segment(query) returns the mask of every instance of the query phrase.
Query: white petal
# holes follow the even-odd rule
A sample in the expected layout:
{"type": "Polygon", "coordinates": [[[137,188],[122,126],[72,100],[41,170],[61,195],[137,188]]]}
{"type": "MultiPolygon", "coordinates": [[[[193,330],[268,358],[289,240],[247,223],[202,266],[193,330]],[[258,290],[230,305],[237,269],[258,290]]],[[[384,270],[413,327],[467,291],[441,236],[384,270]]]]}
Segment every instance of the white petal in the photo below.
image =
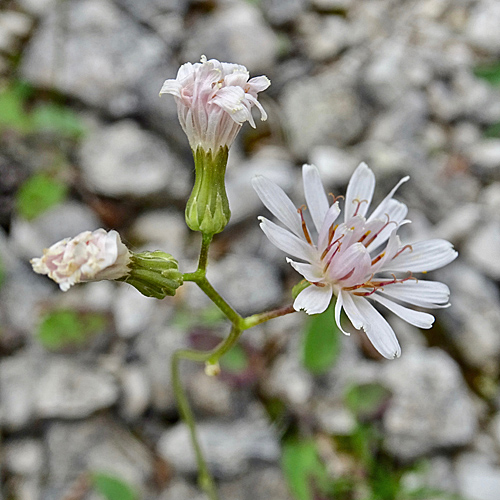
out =
{"type": "Polygon", "coordinates": [[[364,318],[360,314],[354,302],[351,294],[347,291],[341,290],[340,294],[342,297],[342,304],[347,316],[354,327],[354,328],[358,329],[362,328],[364,322],[364,318]]]}
{"type": "Polygon", "coordinates": [[[342,332],[343,333],[349,337],[350,333],[345,331],[342,327],[341,324],[341,314],[343,303],[342,295],[343,294],[339,293],[336,299],[335,308],[335,321],[337,325],[337,326],[342,332]]]}
{"type": "Polygon", "coordinates": [[[249,108],[242,103],[246,98],[244,90],[240,87],[224,87],[217,91],[217,93],[211,102],[219,106],[227,112],[235,122],[241,124],[248,120],[252,124],[253,120],[249,108]]]}
{"type": "Polygon", "coordinates": [[[160,95],[165,94],[171,94],[177,97],[181,97],[181,93],[182,85],[177,80],[171,79],[167,79],[163,84],[163,85],[160,91],[160,95]]]}
{"type": "Polygon", "coordinates": [[[400,180],[397,184],[390,192],[382,201],[374,211],[371,215],[368,220],[371,220],[377,218],[384,218],[384,214],[389,211],[389,207],[390,201],[394,195],[397,190],[401,185],[409,180],[409,175],[400,180]]]}
{"type": "Polygon", "coordinates": [[[265,177],[260,175],[252,178],[252,184],[254,189],[261,200],[266,207],[273,215],[296,235],[303,238],[303,234],[301,220],[296,208],[290,199],[280,187],[265,177]]]}
{"type": "Polygon", "coordinates": [[[368,209],[372,199],[375,185],[375,177],[372,171],[365,163],[361,163],[354,172],[349,182],[346,193],[345,210],[345,221],[349,220],[357,210],[357,214],[364,216],[368,209]],[[358,202],[360,202],[358,209],[358,202]]]}
{"type": "Polygon", "coordinates": [[[296,311],[304,310],[308,314],[318,314],[324,312],[328,307],[331,301],[332,295],[332,287],[330,286],[319,287],[314,285],[311,285],[300,292],[294,302],[293,306],[296,311]]]}
{"type": "MultiPolygon", "coordinates": [[[[385,243],[396,227],[396,230],[406,217],[408,210],[406,205],[396,200],[392,199],[385,204],[387,211],[383,214],[384,220],[389,220],[390,222],[384,227],[373,241],[366,247],[371,251],[375,249],[379,246],[385,243]]],[[[378,219],[370,219],[370,221],[378,219]]]]}
{"type": "Polygon", "coordinates": [[[325,193],[323,185],[321,181],[318,169],[313,165],[304,164],[302,169],[304,189],[307,206],[310,212],[313,222],[319,234],[322,227],[324,220],[329,208],[328,198],[325,193]]]}
{"type": "Polygon", "coordinates": [[[322,281],[324,277],[319,266],[303,263],[299,263],[287,258],[287,262],[309,282],[318,282],[322,281]]]}
{"type": "Polygon", "coordinates": [[[381,296],[376,293],[370,296],[371,299],[383,305],[406,322],[419,328],[427,329],[431,328],[435,318],[431,314],[413,310],[396,303],[391,300],[381,296]]]}
{"type": "Polygon", "coordinates": [[[251,78],[248,82],[249,88],[250,86],[250,91],[256,92],[260,92],[265,90],[271,85],[271,81],[265,76],[260,76],[251,78]]]}
{"type": "Polygon", "coordinates": [[[394,272],[398,271],[409,272],[425,272],[440,268],[450,263],[456,258],[458,254],[453,248],[452,244],[445,240],[436,239],[432,240],[422,241],[411,245],[411,248],[406,249],[393,259],[386,262],[381,271],[385,270],[394,272]]]}
{"type": "Polygon", "coordinates": [[[261,228],[271,242],[286,253],[306,261],[315,261],[316,257],[316,250],[310,245],[296,236],[288,230],[284,229],[263,217],[259,217],[261,228]]]}
{"type": "Polygon", "coordinates": [[[416,306],[427,308],[436,308],[447,307],[450,294],[448,286],[440,282],[419,280],[413,280],[402,283],[397,283],[385,286],[379,291],[384,295],[407,303],[416,306]]]}
{"type": "Polygon", "coordinates": [[[318,249],[324,250],[328,243],[329,232],[330,228],[334,223],[338,217],[340,213],[340,208],[338,202],[336,202],[330,207],[323,221],[322,227],[319,232],[318,241],[318,249]]]}
{"type": "Polygon", "coordinates": [[[400,356],[401,350],[399,343],[392,328],[379,312],[363,297],[353,297],[359,315],[363,317],[363,328],[368,338],[377,351],[383,356],[388,359],[393,359],[400,356]]]}

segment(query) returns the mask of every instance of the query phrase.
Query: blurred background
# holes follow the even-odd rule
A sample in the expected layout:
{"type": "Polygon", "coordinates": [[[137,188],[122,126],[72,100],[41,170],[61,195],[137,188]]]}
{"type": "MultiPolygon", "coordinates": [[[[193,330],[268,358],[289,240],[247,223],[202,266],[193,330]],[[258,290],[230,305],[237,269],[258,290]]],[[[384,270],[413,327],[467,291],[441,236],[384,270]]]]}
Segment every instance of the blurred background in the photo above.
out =
{"type": "Polygon", "coordinates": [[[266,213],[250,186],[251,177],[262,173],[281,185],[298,205],[304,202],[299,172],[302,162],[316,163],[330,192],[342,195],[350,175],[362,159],[374,170],[378,181],[374,201],[381,200],[404,174],[412,177],[396,196],[409,205],[412,224],[403,228],[405,241],[436,237],[449,239],[461,253],[457,261],[429,277],[450,285],[452,307],[437,311],[434,329],[423,332],[387,314],[402,344],[403,356],[397,361],[382,361],[358,331],[347,337],[336,334],[331,311],[313,318],[297,313],[245,332],[239,345],[224,358],[221,377],[205,377],[202,365],[183,363],[183,375],[222,500],[496,500],[500,499],[500,300],[500,1],[486,0],[0,0],[0,355],[1,497],[10,500],[200,500],[194,457],[170,387],[170,354],[178,347],[211,348],[228,330],[228,325],[192,283],[183,286],[175,297],[161,301],[146,298],[125,284],[102,282],[80,285],[63,294],[51,280],[33,273],[28,260],[59,239],[100,227],[117,229],[132,249],[166,250],[179,259],[181,271],[194,271],[201,239],[185,227],[183,210],[193,181],[193,164],[187,141],[178,123],[173,97],[157,95],[165,78],[174,78],[181,63],[207,57],[246,65],[253,77],[265,73],[273,83],[260,99],[270,118],[253,130],[246,123],[231,151],[227,182],[233,218],[227,229],[215,238],[210,255],[209,276],[220,293],[243,315],[292,302],[291,287],[301,278],[261,233],[255,217],[266,213]]]}

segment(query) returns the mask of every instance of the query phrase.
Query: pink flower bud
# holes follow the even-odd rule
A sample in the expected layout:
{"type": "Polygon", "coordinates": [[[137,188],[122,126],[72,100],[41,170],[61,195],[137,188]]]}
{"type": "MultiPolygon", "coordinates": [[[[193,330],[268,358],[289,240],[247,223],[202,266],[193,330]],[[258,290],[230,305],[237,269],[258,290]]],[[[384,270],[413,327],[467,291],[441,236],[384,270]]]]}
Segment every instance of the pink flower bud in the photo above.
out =
{"type": "Polygon", "coordinates": [[[30,261],[36,273],[47,275],[59,285],[62,291],[66,291],[76,283],[88,281],[113,280],[121,278],[129,273],[130,252],[122,242],[118,233],[113,230],[108,232],[103,229],[99,229],[95,231],[85,231],[73,238],[67,238],[54,244],[50,248],[45,249],[41,258],[34,258],[30,261]]]}
{"type": "Polygon", "coordinates": [[[265,75],[249,79],[249,73],[245,67],[241,65],[220,62],[215,59],[208,60],[203,55],[200,63],[187,63],[181,66],[175,79],[169,79],[164,82],[160,94],[172,94],[177,102],[179,121],[188,138],[191,147],[194,152],[200,145],[206,151],[211,150],[215,154],[220,147],[230,147],[242,125],[245,121],[249,121],[250,125],[255,128],[255,123],[251,113],[251,107],[256,106],[259,110],[263,121],[267,119],[267,114],[257,99],[257,94],[269,87],[270,81],[265,75]]]}

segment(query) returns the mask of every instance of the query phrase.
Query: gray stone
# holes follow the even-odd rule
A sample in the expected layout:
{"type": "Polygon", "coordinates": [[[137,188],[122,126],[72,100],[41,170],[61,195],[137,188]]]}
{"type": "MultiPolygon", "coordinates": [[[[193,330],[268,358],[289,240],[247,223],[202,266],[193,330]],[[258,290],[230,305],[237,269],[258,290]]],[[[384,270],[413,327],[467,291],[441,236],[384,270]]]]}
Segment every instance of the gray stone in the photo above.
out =
{"type": "Polygon", "coordinates": [[[464,253],[472,264],[489,277],[496,280],[500,280],[500,227],[498,219],[495,218],[477,225],[476,230],[469,238],[465,247],[464,253]]]}
{"type": "Polygon", "coordinates": [[[48,429],[46,440],[49,454],[47,465],[48,471],[45,490],[46,498],[61,498],[82,474],[91,471],[109,474],[122,479],[139,493],[139,498],[145,498],[150,487],[153,470],[153,457],[145,445],[132,435],[130,431],[111,419],[103,417],[97,417],[80,422],[53,422],[48,429]]]}
{"type": "Polygon", "coordinates": [[[97,229],[103,225],[92,210],[87,206],[74,201],[68,201],[57,205],[42,214],[32,221],[27,221],[19,217],[12,220],[11,233],[12,245],[20,256],[28,259],[41,256],[44,249],[65,238],[75,236],[84,231],[97,229]]]}
{"type": "Polygon", "coordinates": [[[332,146],[325,145],[313,147],[310,151],[309,157],[310,163],[314,164],[319,169],[322,181],[325,186],[332,185],[338,186],[347,184],[354,171],[360,162],[360,158],[355,153],[344,148],[339,148],[332,146]]]}
{"type": "Polygon", "coordinates": [[[44,460],[44,455],[43,444],[38,440],[26,438],[21,439],[7,440],[4,447],[5,467],[12,473],[23,476],[29,476],[36,475],[42,471],[44,460]]]}
{"type": "Polygon", "coordinates": [[[23,58],[21,72],[34,85],[53,88],[78,98],[93,106],[105,108],[115,115],[121,115],[137,111],[139,103],[134,88],[140,80],[147,77],[149,68],[168,57],[168,51],[160,38],[136,23],[109,0],[80,0],[61,4],[55,2],[49,12],[43,19],[30,42],[23,58]]]}
{"type": "Polygon", "coordinates": [[[245,257],[233,254],[211,265],[208,269],[207,276],[214,286],[223,296],[228,298],[232,306],[243,314],[247,314],[268,309],[279,304],[282,294],[282,288],[280,280],[275,268],[263,260],[249,256],[245,257]]]}
{"type": "Polygon", "coordinates": [[[254,77],[254,72],[266,71],[272,68],[276,61],[278,50],[278,38],[265,22],[259,9],[253,4],[240,0],[236,0],[219,6],[211,15],[201,17],[191,30],[187,39],[183,53],[183,59],[187,61],[196,62],[204,52],[208,58],[215,57],[222,61],[245,65],[254,77]],[[201,46],[203,51],[199,52],[201,46]]]}
{"type": "Polygon", "coordinates": [[[422,456],[436,449],[462,446],[471,442],[477,426],[477,418],[473,404],[457,364],[443,351],[436,348],[424,350],[416,349],[406,351],[404,357],[384,365],[382,379],[393,394],[389,409],[384,413],[383,421],[386,437],[385,443],[390,452],[399,458],[407,460],[422,456]]]}
{"type": "Polygon", "coordinates": [[[284,2],[281,0],[265,0],[261,3],[261,7],[270,23],[279,26],[289,23],[293,23],[297,18],[305,9],[307,6],[307,0],[288,0],[284,2]]]}
{"type": "Polygon", "coordinates": [[[19,38],[25,37],[29,32],[34,21],[26,15],[20,12],[5,10],[7,11],[0,12],[0,51],[6,53],[13,53],[17,48],[19,42],[19,38]]]}
{"type": "Polygon", "coordinates": [[[228,416],[233,412],[231,391],[231,387],[219,377],[205,375],[205,371],[201,369],[189,378],[187,388],[193,402],[193,407],[211,416],[228,416]]]}
{"type": "Polygon", "coordinates": [[[361,25],[352,23],[342,17],[334,15],[323,16],[313,13],[308,13],[299,17],[299,31],[304,39],[305,47],[307,55],[312,59],[317,61],[328,60],[338,55],[346,48],[359,43],[362,39],[365,33],[361,25]]]}
{"type": "Polygon", "coordinates": [[[102,194],[118,197],[123,196],[132,196],[143,197],[167,191],[169,195],[175,199],[183,199],[188,195],[189,183],[189,173],[163,141],[139,127],[136,123],[130,120],[124,120],[109,126],[99,127],[86,137],[82,144],[80,151],[80,160],[84,178],[92,189],[102,194]]]}
{"type": "Polygon", "coordinates": [[[174,478],[170,483],[167,488],[167,489],[162,492],[158,499],[159,500],[184,500],[188,499],[193,500],[205,500],[206,496],[198,489],[188,484],[180,478],[174,478]]]}
{"type": "Polygon", "coordinates": [[[456,473],[458,480],[459,488],[459,492],[462,496],[471,500],[497,500],[500,489],[500,468],[491,463],[482,455],[478,453],[465,453],[460,456],[456,464],[456,473]]]}
{"type": "Polygon", "coordinates": [[[342,147],[356,139],[364,128],[365,111],[362,107],[359,97],[353,85],[352,68],[333,67],[316,76],[303,78],[299,81],[293,81],[285,86],[282,96],[282,103],[284,118],[289,134],[289,144],[294,153],[304,159],[314,145],[332,145],[338,147],[342,147]]]}
{"type": "Polygon", "coordinates": [[[44,372],[40,374],[37,384],[37,389],[35,401],[37,415],[43,418],[80,418],[88,416],[100,409],[112,406],[118,400],[118,388],[113,376],[95,367],[89,367],[82,365],[71,359],[53,357],[46,360],[44,364],[44,372]]]}
{"type": "Polygon", "coordinates": [[[0,363],[0,391],[2,402],[0,409],[0,423],[2,427],[14,431],[19,430],[27,426],[34,416],[35,410],[36,376],[33,361],[30,357],[23,355],[17,355],[2,359],[0,363]]]}
{"type": "Polygon", "coordinates": [[[128,364],[121,369],[119,373],[119,377],[122,391],[120,402],[120,412],[126,420],[134,420],[139,418],[149,406],[151,397],[151,388],[145,367],[137,363],[132,364],[128,364]]]}
{"type": "Polygon", "coordinates": [[[493,55],[500,55],[500,42],[497,29],[500,22],[500,4],[495,0],[483,0],[475,5],[470,14],[465,30],[466,36],[475,46],[488,52],[493,55]]]}
{"type": "Polygon", "coordinates": [[[486,139],[472,145],[468,152],[469,159],[473,165],[478,168],[481,173],[489,175],[494,174],[498,174],[500,171],[500,139],[486,139]]]}
{"type": "Polygon", "coordinates": [[[482,220],[482,207],[475,203],[465,203],[467,204],[457,206],[456,210],[450,212],[448,216],[443,219],[433,228],[432,232],[435,237],[445,239],[455,244],[463,241],[472,234],[482,220]]]}
{"type": "MultiPolygon", "coordinates": [[[[197,426],[199,441],[205,452],[205,457],[210,468],[217,476],[228,477],[244,474],[248,471],[252,460],[271,462],[278,461],[280,454],[280,449],[278,439],[270,425],[263,416],[248,418],[224,423],[218,422],[199,422],[197,426]]],[[[195,455],[191,445],[188,428],[185,424],[181,423],[166,431],[158,442],[158,452],[175,467],[178,472],[185,473],[194,473],[197,469],[195,455]]]]}
{"type": "Polygon", "coordinates": [[[497,286],[482,274],[464,263],[458,262],[452,266],[439,271],[438,278],[449,285],[451,292],[451,307],[442,311],[441,316],[445,321],[450,337],[458,347],[462,355],[468,363],[487,371],[496,368],[500,354],[500,339],[497,332],[500,321],[500,299],[497,286]]]}

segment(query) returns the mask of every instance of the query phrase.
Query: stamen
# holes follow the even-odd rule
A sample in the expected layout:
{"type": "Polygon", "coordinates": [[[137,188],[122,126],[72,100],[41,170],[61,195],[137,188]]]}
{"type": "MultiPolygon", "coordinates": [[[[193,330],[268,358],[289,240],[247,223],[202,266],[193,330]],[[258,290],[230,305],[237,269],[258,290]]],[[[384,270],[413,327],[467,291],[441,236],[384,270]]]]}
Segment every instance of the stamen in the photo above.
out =
{"type": "Polygon", "coordinates": [[[332,197],[333,201],[333,203],[335,203],[340,199],[344,199],[346,198],[342,195],[336,196],[330,192],[327,194],[332,197]]]}
{"type": "Polygon", "coordinates": [[[362,243],[367,236],[371,233],[371,230],[368,230],[358,241],[358,242],[362,243]]]}
{"type": "Polygon", "coordinates": [[[390,216],[386,213],[387,221],[379,230],[379,231],[374,234],[370,240],[365,243],[364,242],[365,247],[368,247],[376,238],[390,223],[394,223],[397,227],[398,225],[399,224],[395,221],[390,220],[390,216]]]}
{"type": "Polygon", "coordinates": [[[410,244],[404,246],[391,258],[393,259],[400,255],[403,252],[407,249],[410,249],[411,253],[413,250],[412,245],[408,245],[410,244]]]}
{"type": "Polygon", "coordinates": [[[301,220],[302,229],[307,242],[311,245],[313,244],[309,233],[307,227],[306,223],[303,216],[303,210],[307,209],[306,205],[302,205],[301,207],[296,210],[300,214],[301,220]]]}
{"type": "MultiPolygon", "coordinates": [[[[340,242],[340,240],[345,236],[343,235],[342,235],[334,241],[332,242],[326,247],[321,256],[321,260],[323,260],[331,249],[335,244],[340,242]]],[[[339,246],[340,248],[340,243],[339,246]]],[[[333,235],[332,236],[333,238],[333,235]]]]}
{"type": "Polygon", "coordinates": [[[316,286],[319,287],[325,287],[326,285],[325,283],[317,282],[311,282],[311,284],[316,286]]]}
{"type": "Polygon", "coordinates": [[[377,263],[385,256],[386,252],[384,251],[376,257],[371,261],[371,266],[375,265],[377,263]]]}
{"type": "Polygon", "coordinates": [[[362,203],[368,203],[368,200],[365,199],[361,200],[355,199],[354,201],[353,199],[353,203],[358,203],[358,204],[354,213],[353,216],[356,216],[362,203]]]}

